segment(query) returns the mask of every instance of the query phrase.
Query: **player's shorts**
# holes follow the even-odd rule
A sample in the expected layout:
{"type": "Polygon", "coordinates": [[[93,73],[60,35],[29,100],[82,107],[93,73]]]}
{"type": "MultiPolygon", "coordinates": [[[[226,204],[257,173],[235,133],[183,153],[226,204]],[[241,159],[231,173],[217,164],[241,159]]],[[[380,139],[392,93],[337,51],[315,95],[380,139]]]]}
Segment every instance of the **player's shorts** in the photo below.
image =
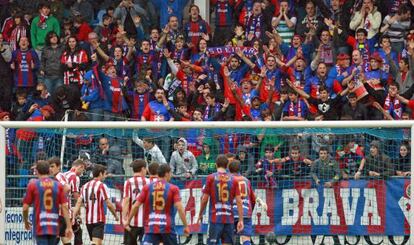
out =
{"type": "Polygon", "coordinates": [[[59,216],[58,223],[59,221],[59,235],[60,237],[64,237],[66,236],[65,232],[67,227],[66,222],[63,216],[59,216]]]}
{"type": "Polygon", "coordinates": [[[57,236],[53,235],[42,235],[38,236],[35,236],[36,244],[49,245],[56,245],[57,240],[57,236]]]}
{"type": "Polygon", "coordinates": [[[86,224],[89,236],[91,241],[92,241],[92,238],[97,238],[103,240],[104,236],[104,230],[105,224],[101,222],[97,223],[91,224],[86,224]]]}
{"type": "Polygon", "coordinates": [[[142,243],[142,239],[144,235],[144,227],[134,227],[130,226],[131,230],[130,231],[126,231],[125,229],[126,236],[125,237],[125,245],[138,245],[137,240],[142,243]]]}
{"type": "Polygon", "coordinates": [[[234,225],[235,229],[234,233],[240,236],[245,236],[252,237],[254,232],[253,233],[252,219],[250,218],[244,218],[243,220],[244,226],[243,230],[239,233],[237,233],[237,226],[238,220],[236,217],[234,225]]]}
{"type": "Polygon", "coordinates": [[[178,239],[177,235],[173,233],[159,234],[150,233],[146,233],[143,238],[143,245],[158,245],[162,242],[165,245],[178,245],[178,239]]]}
{"type": "Polygon", "coordinates": [[[234,224],[232,223],[223,224],[221,223],[210,223],[209,226],[209,230],[207,244],[212,245],[218,244],[223,243],[233,244],[234,242],[234,235],[233,237],[234,231],[234,224]]]}

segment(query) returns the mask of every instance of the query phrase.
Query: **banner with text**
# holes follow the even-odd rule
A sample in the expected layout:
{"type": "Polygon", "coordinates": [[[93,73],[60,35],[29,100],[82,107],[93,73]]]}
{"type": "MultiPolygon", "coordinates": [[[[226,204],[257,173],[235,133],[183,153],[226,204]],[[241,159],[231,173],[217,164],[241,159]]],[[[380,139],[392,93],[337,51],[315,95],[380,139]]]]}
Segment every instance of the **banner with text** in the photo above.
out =
{"type": "MultiPolygon", "coordinates": [[[[342,234],[353,235],[409,235],[408,217],[409,213],[409,179],[390,179],[388,180],[353,180],[337,182],[332,188],[316,187],[312,181],[299,181],[287,180],[278,182],[279,187],[283,186],[283,189],[263,189],[254,184],[255,194],[268,204],[268,212],[259,207],[255,208],[252,219],[256,234],[265,234],[269,232],[273,232],[278,235],[338,235],[342,234]]],[[[203,180],[180,182],[175,182],[181,189],[181,194],[186,213],[192,232],[207,232],[208,218],[208,209],[205,214],[202,227],[196,223],[202,192],[203,180]]],[[[176,225],[182,223],[176,215],[176,225]]]]}

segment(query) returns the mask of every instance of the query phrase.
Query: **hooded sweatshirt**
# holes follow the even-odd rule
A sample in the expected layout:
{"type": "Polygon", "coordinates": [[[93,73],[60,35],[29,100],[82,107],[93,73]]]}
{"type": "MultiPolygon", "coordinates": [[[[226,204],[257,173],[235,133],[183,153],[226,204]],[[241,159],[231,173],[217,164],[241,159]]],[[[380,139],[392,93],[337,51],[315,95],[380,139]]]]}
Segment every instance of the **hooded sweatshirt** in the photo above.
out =
{"type": "Polygon", "coordinates": [[[177,150],[174,151],[171,156],[170,162],[170,166],[174,175],[185,175],[183,174],[190,172],[193,176],[196,172],[198,167],[197,161],[195,157],[192,152],[188,151],[187,146],[188,148],[187,141],[185,138],[181,138],[176,142],[183,142],[184,144],[184,151],[181,153],[177,150]]]}

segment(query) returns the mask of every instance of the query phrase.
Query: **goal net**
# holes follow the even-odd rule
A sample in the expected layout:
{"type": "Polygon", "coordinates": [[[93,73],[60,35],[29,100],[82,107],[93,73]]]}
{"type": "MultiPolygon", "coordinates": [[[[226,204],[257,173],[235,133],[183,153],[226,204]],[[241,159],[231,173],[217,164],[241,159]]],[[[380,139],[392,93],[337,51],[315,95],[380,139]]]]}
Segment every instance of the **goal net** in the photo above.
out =
{"type": "MultiPolygon", "coordinates": [[[[209,223],[207,210],[202,224],[197,224],[203,185],[208,174],[215,172],[215,159],[220,153],[241,161],[241,173],[251,181],[255,194],[267,204],[267,210],[257,205],[252,213],[253,233],[253,244],[409,244],[410,227],[409,222],[411,154],[410,150],[411,140],[410,124],[388,124],[377,126],[368,122],[366,128],[342,122],[328,124],[316,123],[300,124],[279,123],[265,124],[233,123],[173,124],[129,123],[108,123],[104,125],[89,123],[62,123],[58,125],[49,124],[47,128],[37,125],[22,124],[16,128],[11,124],[4,124],[0,136],[6,150],[1,162],[5,167],[5,173],[0,175],[2,206],[0,229],[0,236],[6,244],[34,244],[33,232],[25,230],[21,212],[22,202],[28,182],[33,177],[33,167],[36,161],[57,157],[62,161],[62,172],[69,171],[75,159],[83,159],[87,164],[87,169],[80,177],[82,185],[91,179],[91,167],[98,163],[105,165],[111,175],[105,181],[110,191],[109,196],[121,217],[123,182],[133,174],[130,164],[133,160],[141,158],[150,163],[170,164],[174,172],[173,183],[178,186],[192,235],[188,238],[180,237],[180,244],[206,244],[209,223]],[[155,154],[151,147],[159,147],[159,154],[155,154]]],[[[116,222],[108,209],[106,217],[104,244],[124,244],[124,232],[122,224],[116,222]]],[[[84,218],[81,227],[84,244],[90,244],[84,218]]],[[[182,234],[182,224],[177,214],[176,220],[178,234],[182,234]]]]}

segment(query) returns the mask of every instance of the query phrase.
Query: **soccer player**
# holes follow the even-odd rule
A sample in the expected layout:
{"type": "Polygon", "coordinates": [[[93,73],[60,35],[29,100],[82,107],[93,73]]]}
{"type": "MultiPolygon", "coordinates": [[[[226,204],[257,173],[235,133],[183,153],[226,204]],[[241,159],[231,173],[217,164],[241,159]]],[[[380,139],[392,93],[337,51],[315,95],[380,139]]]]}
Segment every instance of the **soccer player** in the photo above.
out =
{"type": "Polygon", "coordinates": [[[217,172],[212,174],[208,175],[203,192],[199,214],[198,223],[201,223],[203,214],[209,200],[210,198],[209,211],[209,227],[208,244],[219,244],[220,240],[222,245],[235,243],[233,237],[234,227],[234,216],[232,210],[233,201],[236,197],[236,202],[239,220],[237,224],[237,230],[238,232],[242,231],[244,227],[243,220],[243,207],[237,180],[230,174],[226,171],[228,163],[228,158],[224,155],[218,155],[216,162],[217,172]]]}
{"type": "Polygon", "coordinates": [[[36,165],[36,170],[38,179],[32,179],[28,185],[26,194],[23,200],[23,219],[26,229],[28,230],[32,229],[32,225],[29,221],[29,208],[32,203],[34,206],[34,216],[33,214],[34,225],[33,230],[35,238],[37,244],[54,245],[56,244],[57,237],[59,234],[59,227],[58,223],[59,219],[59,211],[61,207],[66,224],[65,237],[70,239],[72,234],[71,222],[69,217],[68,210],[67,199],[63,190],[63,186],[49,177],[49,161],[38,161],[36,165]]]}
{"type": "Polygon", "coordinates": [[[158,168],[160,165],[156,162],[151,163],[148,167],[148,171],[150,176],[149,177],[149,183],[152,183],[157,181],[158,179],[158,168]]]}
{"type": "MultiPolygon", "coordinates": [[[[122,209],[122,216],[124,224],[127,222],[128,216],[131,211],[132,205],[142,191],[145,185],[150,183],[149,179],[145,178],[146,172],[146,162],[142,159],[136,159],[131,164],[134,173],[133,177],[132,177],[125,181],[124,186],[123,198],[122,209]]],[[[137,213],[133,218],[132,222],[129,223],[131,230],[126,232],[125,240],[124,244],[129,245],[137,245],[137,238],[141,243],[144,233],[143,211],[143,207],[140,207],[137,213]]]]}
{"type": "MultiPolygon", "coordinates": [[[[71,211],[72,205],[71,200],[78,200],[78,199],[80,195],[80,177],[84,172],[86,167],[86,163],[81,159],[77,159],[72,163],[72,167],[69,171],[64,173],[70,187],[69,197],[70,197],[69,204],[69,208],[71,211]]],[[[73,228],[75,238],[74,239],[74,243],[75,245],[79,245],[83,244],[82,236],[81,221],[80,216],[76,217],[71,216],[74,218],[76,222],[72,225],[72,230],[73,228]]]]}
{"type": "MultiPolygon", "coordinates": [[[[59,182],[63,187],[63,188],[65,195],[69,193],[70,189],[70,187],[67,180],[65,176],[61,171],[61,163],[59,158],[57,157],[53,157],[49,159],[48,158],[49,166],[49,174],[55,178],[55,180],[59,182]]],[[[63,245],[67,245],[71,242],[70,238],[65,237],[65,233],[66,227],[65,221],[61,211],[59,213],[59,238],[62,242],[63,245]]],[[[70,200],[68,200],[68,208],[69,210],[69,206],[70,200]]]]}
{"type": "MultiPolygon", "coordinates": [[[[250,245],[251,243],[250,238],[253,234],[252,219],[252,213],[255,206],[256,202],[266,210],[267,210],[267,206],[260,198],[256,198],[256,196],[252,188],[250,181],[246,177],[239,175],[240,169],[240,161],[236,160],[232,160],[228,165],[229,172],[234,176],[238,183],[238,187],[240,192],[240,196],[242,200],[243,212],[244,217],[243,220],[244,228],[239,233],[241,241],[241,244],[246,245],[250,245]]],[[[233,206],[233,213],[235,220],[236,225],[239,219],[237,205],[236,201],[234,199],[233,206]]]]}
{"type": "Polygon", "coordinates": [[[104,201],[108,208],[114,216],[116,221],[119,221],[119,218],[116,212],[115,207],[109,198],[108,193],[108,188],[103,182],[107,175],[106,167],[97,163],[92,170],[93,179],[85,184],[81,189],[81,194],[77,201],[75,208],[73,212],[73,217],[77,216],[80,210],[82,204],[84,204],[86,208],[86,224],[90,239],[93,245],[101,245],[104,237],[104,228],[106,220],[104,208],[104,201]]]}
{"type": "Polygon", "coordinates": [[[189,230],[185,216],[184,209],[181,200],[178,187],[170,183],[169,182],[172,176],[171,168],[167,164],[163,164],[158,167],[158,173],[159,179],[157,181],[145,186],[133,205],[127,221],[124,223],[125,229],[130,231],[131,229],[129,225],[131,221],[135,216],[139,208],[143,203],[144,207],[144,214],[145,234],[142,242],[145,244],[159,245],[161,243],[171,245],[178,245],[178,241],[175,229],[175,219],[174,214],[178,211],[179,216],[183,223],[185,236],[189,234],[189,230]]]}

